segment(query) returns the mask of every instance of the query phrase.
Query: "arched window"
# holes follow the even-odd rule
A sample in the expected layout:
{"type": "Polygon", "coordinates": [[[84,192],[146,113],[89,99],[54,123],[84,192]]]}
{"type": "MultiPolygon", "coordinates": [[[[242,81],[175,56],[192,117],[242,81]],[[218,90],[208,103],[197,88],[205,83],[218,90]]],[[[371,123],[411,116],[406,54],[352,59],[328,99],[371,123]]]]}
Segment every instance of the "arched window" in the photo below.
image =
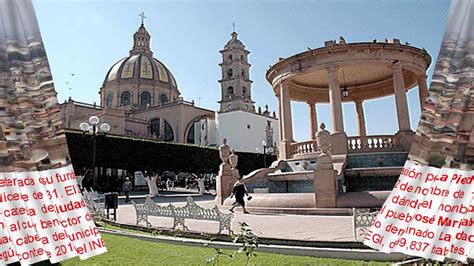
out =
{"type": "Polygon", "coordinates": [[[159,99],[161,104],[163,104],[167,102],[168,100],[167,96],[165,94],[161,94],[159,99]]]}
{"type": "Polygon", "coordinates": [[[121,94],[120,102],[120,106],[125,106],[130,105],[131,100],[131,96],[130,92],[126,91],[121,94]]]}
{"type": "Polygon", "coordinates": [[[173,141],[174,139],[174,134],[171,126],[165,119],[165,133],[164,140],[167,141],[173,141]]]}
{"type": "Polygon", "coordinates": [[[244,79],[245,77],[245,72],[243,69],[241,72],[241,75],[244,79]]]}
{"type": "Polygon", "coordinates": [[[231,78],[233,75],[233,70],[232,69],[228,69],[227,74],[228,78],[231,78]]]}
{"type": "Polygon", "coordinates": [[[229,61],[232,61],[233,59],[232,53],[231,55],[229,55],[228,59],[229,57],[229,61]]]}
{"type": "Polygon", "coordinates": [[[243,62],[244,60],[244,55],[241,55],[240,58],[243,62]]]}
{"type": "Polygon", "coordinates": [[[150,93],[145,91],[145,92],[142,93],[140,99],[140,103],[142,106],[151,105],[151,97],[150,93]]]}
{"type": "Polygon", "coordinates": [[[174,133],[172,128],[170,124],[165,120],[164,123],[164,136],[160,135],[160,118],[156,118],[151,120],[150,121],[149,130],[149,134],[154,135],[160,137],[164,137],[164,140],[167,141],[173,141],[174,139],[174,133]]]}
{"type": "Polygon", "coordinates": [[[106,107],[108,108],[112,108],[113,96],[111,93],[107,95],[106,100],[106,107]]]}
{"type": "Polygon", "coordinates": [[[246,96],[247,90],[248,89],[244,86],[243,88],[242,86],[242,95],[245,96],[246,96]]]}
{"type": "Polygon", "coordinates": [[[227,88],[228,95],[230,96],[234,94],[234,88],[231,86],[227,88]]]}
{"type": "Polygon", "coordinates": [[[187,137],[187,143],[191,144],[195,144],[195,136],[194,132],[195,128],[194,122],[193,122],[188,132],[187,137]]]}

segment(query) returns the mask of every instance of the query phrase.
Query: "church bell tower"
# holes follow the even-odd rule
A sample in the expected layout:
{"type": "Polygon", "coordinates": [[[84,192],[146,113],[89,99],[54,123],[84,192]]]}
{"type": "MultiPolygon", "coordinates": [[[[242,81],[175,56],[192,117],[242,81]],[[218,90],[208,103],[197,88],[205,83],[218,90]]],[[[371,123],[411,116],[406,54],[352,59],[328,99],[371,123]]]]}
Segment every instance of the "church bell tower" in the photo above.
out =
{"type": "Polygon", "coordinates": [[[255,108],[254,103],[251,98],[251,85],[253,81],[250,80],[249,71],[251,66],[248,62],[248,57],[249,51],[245,49],[245,45],[237,38],[238,34],[234,31],[231,35],[232,37],[220,52],[222,55],[222,63],[220,65],[222,72],[222,79],[218,81],[221,85],[221,89],[220,112],[239,111],[255,112],[255,108]]]}

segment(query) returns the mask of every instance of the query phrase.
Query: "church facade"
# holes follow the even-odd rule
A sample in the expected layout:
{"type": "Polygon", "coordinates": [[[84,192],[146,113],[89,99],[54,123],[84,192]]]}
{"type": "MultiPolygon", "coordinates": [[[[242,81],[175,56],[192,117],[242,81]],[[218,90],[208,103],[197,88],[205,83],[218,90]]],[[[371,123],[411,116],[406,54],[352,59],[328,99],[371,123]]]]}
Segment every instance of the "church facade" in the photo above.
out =
{"type": "Polygon", "coordinates": [[[276,146],[278,142],[278,121],[274,112],[255,110],[255,104],[251,98],[250,65],[247,60],[249,52],[237,37],[237,33],[233,32],[232,37],[221,52],[222,56],[222,62],[220,66],[222,70],[220,108],[218,112],[196,106],[195,101],[185,101],[181,95],[176,81],[170,70],[160,61],[154,57],[150,45],[151,37],[143,23],[133,36],[133,46],[128,55],[112,65],[108,71],[99,92],[100,96],[100,104],[81,103],[70,99],[61,104],[61,112],[66,128],[78,129],[80,124],[87,121],[90,116],[94,115],[110,125],[112,134],[133,136],[171,142],[193,144],[203,146],[217,146],[225,137],[236,151],[257,152],[263,140],[269,146],[276,146]]]}

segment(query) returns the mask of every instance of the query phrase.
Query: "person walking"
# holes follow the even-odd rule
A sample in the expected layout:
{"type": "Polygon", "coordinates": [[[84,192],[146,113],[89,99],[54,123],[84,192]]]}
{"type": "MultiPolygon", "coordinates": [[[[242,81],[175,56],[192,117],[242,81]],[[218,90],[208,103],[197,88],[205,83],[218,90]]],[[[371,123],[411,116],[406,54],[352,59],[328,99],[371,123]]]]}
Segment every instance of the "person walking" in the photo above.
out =
{"type": "Polygon", "coordinates": [[[241,206],[243,210],[244,214],[249,214],[245,207],[245,201],[244,196],[247,195],[249,200],[251,198],[248,193],[242,178],[241,176],[236,183],[234,185],[232,193],[230,197],[231,199],[234,195],[235,197],[235,201],[232,205],[231,209],[228,210],[233,213],[234,213],[234,208],[238,206],[241,206]]]}
{"type": "Polygon", "coordinates": [[[129,196],[129,194],[132,189],[132,184],[129,177],[126,177],[124,182],[122,186],[122,190],[123,190],[126,197],[125,202],[129,202],[130,201],[129,196]]]}

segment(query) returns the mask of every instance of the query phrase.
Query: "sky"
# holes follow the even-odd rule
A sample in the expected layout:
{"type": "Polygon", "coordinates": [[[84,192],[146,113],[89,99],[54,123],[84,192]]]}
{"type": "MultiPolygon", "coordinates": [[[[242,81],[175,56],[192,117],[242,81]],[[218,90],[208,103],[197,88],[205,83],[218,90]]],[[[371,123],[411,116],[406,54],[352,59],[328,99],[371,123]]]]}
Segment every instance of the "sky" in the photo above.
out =
{"type": "MultiPolygon", "coordinates": [[[[175,77],[180,91],[185,100],[195,100],[198,106],[214,110],[219,109],[221,69],[218,65],[222,59],[219,52],[231,37],[233,21],[240,38],[250,52],[249,61],[252,65],[249,75],[254,82],[252,86],[252,97],[258,107],[268,104],[271,110],[277,110],[277,99],[270,85],[265,78],[266,70],[281,57],[287,57],[306,51],[308,47],[314,48],[323,47],[324,41],[338,39],[342,34],[348,43],[397,38],[416,47],[425,48],[434,60],[428,71],[429,84],[447,20],[450,4],[448,0],[350,0],[242,1],[202,1],[190,0],[164,1],[138,0],[134,1],[94,0],[33,0],[37,17],[48,56],[59,101],[63,102],[70,97],[77,101],[91,103],[100,102],[98,92],[110,67],[120,59],[127,56],[132,46],[132,37],[140,25],[142,19],[137,15],[143,11],[146,16],[145,25],[152,37],[151,45],[154,56],[165,64],[175,77]]],[[[394,96],[390,96],[364,102],[366,126],[368,135],[395,134],[398,130],[394,96]]],[[[301,141],[310,140],[309,111],[306,103],[292,102],[294,139],[301,141]]],[[[407,92],[412,130],[416,129],[419,121],[420,111],[417,88],[407,92]]],[[[357,135],[357,122],[354,104],[343,104],[345,129],[349,136],[357,135]]],[[[318,104],[317,109],[319,123],[324,121],[332,132],[329,104],[318,104]]]]}

